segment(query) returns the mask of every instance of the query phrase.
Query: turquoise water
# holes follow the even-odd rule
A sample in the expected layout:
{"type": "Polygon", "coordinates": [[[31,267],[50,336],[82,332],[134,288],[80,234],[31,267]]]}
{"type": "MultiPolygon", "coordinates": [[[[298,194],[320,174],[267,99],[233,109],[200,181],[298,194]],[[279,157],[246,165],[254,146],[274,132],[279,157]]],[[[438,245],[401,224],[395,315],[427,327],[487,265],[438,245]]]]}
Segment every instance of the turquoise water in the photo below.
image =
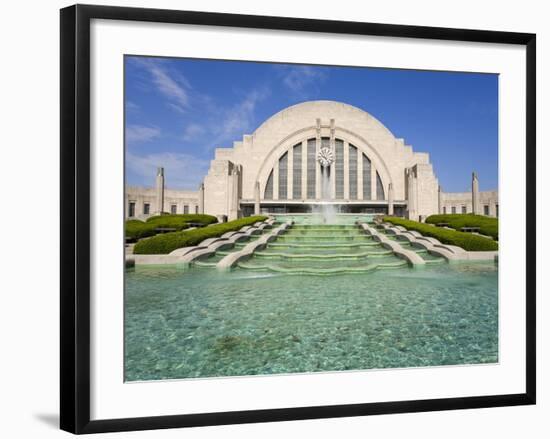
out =
{"type": "Polygon", "coordinates": [[[139,267],[126,273],[125,320],[125,377],[127,381],[306,372],[356,370],[383,368],[493,363],[498,361],[498,269],[494,263],[471,263],[451,264],[418,248],[410,248],[432,262],[423,269],[413,269],[352,225],[326,226],[317,224],[296,226],[231,272],[219,272],[213,267],[225,254],[238,249],[224,249],[188,270],[172,267],[139,267]]]}
{"type": "Polygon", "coordinates": [[[436,264],[421,270],[407,268],[374,272],[369,274],[330,276],[292,276],[238,269],[229,273],[219,273],[214,269],[197,268],[186,271],[176,268],[139,268],[126,274],[126,381],[141,380],[347,370],[463,364],[492,363],[498,361],[497,288],[497,270],[495,264],[436,264]]]}

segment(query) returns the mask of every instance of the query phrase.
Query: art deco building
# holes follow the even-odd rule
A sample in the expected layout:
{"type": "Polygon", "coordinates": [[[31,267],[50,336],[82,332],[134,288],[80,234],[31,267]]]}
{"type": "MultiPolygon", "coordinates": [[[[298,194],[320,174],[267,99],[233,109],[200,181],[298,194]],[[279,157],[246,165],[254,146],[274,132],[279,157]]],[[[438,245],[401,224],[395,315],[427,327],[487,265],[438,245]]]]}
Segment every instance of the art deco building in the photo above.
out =
{"type": "Polygon", "coordinates": [[[205,213],[232,219],[257,213],[310,213],[321,203],[330,203],[341,213],[387,213],[418,220],[435,213],[475,213],[493,216],[498,216],[498,195],[497,191],[479,192],[477,176],[472,174],[472,191],[465,193],[446,193],[442,191],[427,153],[417,152],[402,139],[396,138],[382,123],[365,111],[345,103],[330,101],[309,101],[284,109],[268,119],[252,134],[245,135],[230,148],[217,148],[207,174],[197,192],[165,189],[163,169],[159,168],[155,188],[126,187],[126,217],[143,217],[163,211],[173,213],[205,213]]]}

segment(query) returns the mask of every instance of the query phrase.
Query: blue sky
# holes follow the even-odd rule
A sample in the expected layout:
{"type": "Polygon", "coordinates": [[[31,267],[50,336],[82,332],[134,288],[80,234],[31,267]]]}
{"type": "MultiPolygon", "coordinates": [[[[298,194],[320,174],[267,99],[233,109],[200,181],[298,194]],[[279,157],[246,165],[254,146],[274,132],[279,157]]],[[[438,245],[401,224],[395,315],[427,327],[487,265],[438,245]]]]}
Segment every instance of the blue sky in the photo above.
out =
{"type": "Polygon", "coordinates": [[[498,76],[486,74],[300,65],[142,57],[125,57],[126,165],[127,184],[149,186],[153,184],[157,166],[165,166],[167,188],[196,189],[207,171],[216,147],[231,147],[233,142],[254,131],[264,120],[284,108],[303,101],[322,99],[341,101],[361,108],[380,120],[397,138],[403,138],[416,151],[429,153],[436,175],[445,191],[469,191],[472,170],[478,172],[481,190],[498,189],[498,76]]]}

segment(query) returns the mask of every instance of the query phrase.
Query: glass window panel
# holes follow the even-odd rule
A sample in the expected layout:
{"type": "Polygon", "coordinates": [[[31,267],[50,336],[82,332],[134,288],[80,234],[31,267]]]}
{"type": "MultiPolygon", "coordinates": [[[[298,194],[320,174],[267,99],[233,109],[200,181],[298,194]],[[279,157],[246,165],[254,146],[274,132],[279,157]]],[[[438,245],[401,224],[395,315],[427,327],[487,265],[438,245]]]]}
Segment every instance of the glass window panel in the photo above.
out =
{"type": "Polygon", "coordinates": [[[335,199],[344,199],[344,148],[343,141],[339,139],[335,139],[335,159],[333,167],[334,171],[335,185],[335,199]]]}
{"type": "Polygon", "coordinates": [[[268,178],[265,189],[264,195],[264,199],[268,200],[272,200],[273,198],[273,170],[272,170],[268,178]]]}
{"type": "Polygon", "coordinates": [[[358,178],[357,173],[357,159],[358,155],[357,148],[352,145],[349,145],[349,198],[352,200],[357,200],[357,187],[358,183],[357,178],[358,178]]]}
{"type": "Polygon", "coordinates": [[[383,200],[385,199],[384,190],[381,179],[377,171],[376,176],[376,183],[377,185],[376,190],[376,194],[377,200],[383,200]]]}
{"type": "Polygon", "coordinates": [[[134,217],[135,215],[135,202],[130,202],[129,205],[129,211],[128,216],[130,217],[134,217]]]}
{"type": "Polygon", "coordinates": [[[288,169],[288,153],[285,153],[279,160],[279,184],[278,182],[279,190],[279,199],[282,200],[287,199],[287,191],[288,169]]]}
{"type": "Polygon", "coordinates": [[[309,139],[307,143],[307,198],[312,199],[316,199],[316,139],[309,139]]]}
{"type": "Polygon", "coordinates": [[[302,185],[302,145],[301,143],[294,146],[293,151],[293,199],[301,199],[302,195],[301,191],[302,185]]]}
{"type": "Polygon", "coordinates": [[[363,154],[362,158],[363,160],[363,199],[367,200],[371,200],[371,162],[366,155],[363,154]]]}
{"type": "Polygon", "coordinates": [[[144,203],[143,208],[143,213],[146,215],[150,214],[150,204],[148,203],[144,203]]]}

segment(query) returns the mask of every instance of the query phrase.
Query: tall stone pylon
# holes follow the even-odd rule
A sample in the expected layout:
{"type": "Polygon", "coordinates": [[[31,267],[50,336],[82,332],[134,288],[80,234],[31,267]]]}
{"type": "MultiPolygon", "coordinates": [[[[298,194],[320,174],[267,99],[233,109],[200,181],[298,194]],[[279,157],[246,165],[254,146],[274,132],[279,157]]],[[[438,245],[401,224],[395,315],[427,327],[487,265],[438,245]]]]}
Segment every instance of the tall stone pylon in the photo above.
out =
{"type": "Polygon", "coordinates": [[[406,171],[407,183],[407,201],[408,219],[416,221],[418,220],[417,209],[417,202],[416,204],[417,196],[417,191],[416,193],[417,185],[417,180],[414,174],[414,169],[409,167],[406,171]]]}
{"type": "Polygon", "coordinates": [[[476,214],[480,214],[479,195],[479,185],[478,178],[476,172],[472,172],[472,213],[478,215],[476,214]]]}
{"type": "Polygon", "coordinates": [[[156,183],[156,206],[157,208],[156,213],[161,214],[164,209],[164,193],[165,187],[164,168],[160,166],[157,170],[156,183]]]}
{"type": "Polygon", "coordinates": [[[255,182],[254,191],[254,215],[259,215],[260,213],[260,185],[258,181],[255,182]]]}
{"type": "Polygon", "coordinates": [[[231,186],[229,203],[230,201],[229,220],[233,220],[238,219],[239,213],[239,191],[240,169],[240,165],[235,165],[232,170],[230,176],[230,182],[231,186]]]}
{"type": "Polygon", "coordinates": [[[199,187],[198,207],[199,214],[204,214],[204,183],[201,183],[199,187]]]}

